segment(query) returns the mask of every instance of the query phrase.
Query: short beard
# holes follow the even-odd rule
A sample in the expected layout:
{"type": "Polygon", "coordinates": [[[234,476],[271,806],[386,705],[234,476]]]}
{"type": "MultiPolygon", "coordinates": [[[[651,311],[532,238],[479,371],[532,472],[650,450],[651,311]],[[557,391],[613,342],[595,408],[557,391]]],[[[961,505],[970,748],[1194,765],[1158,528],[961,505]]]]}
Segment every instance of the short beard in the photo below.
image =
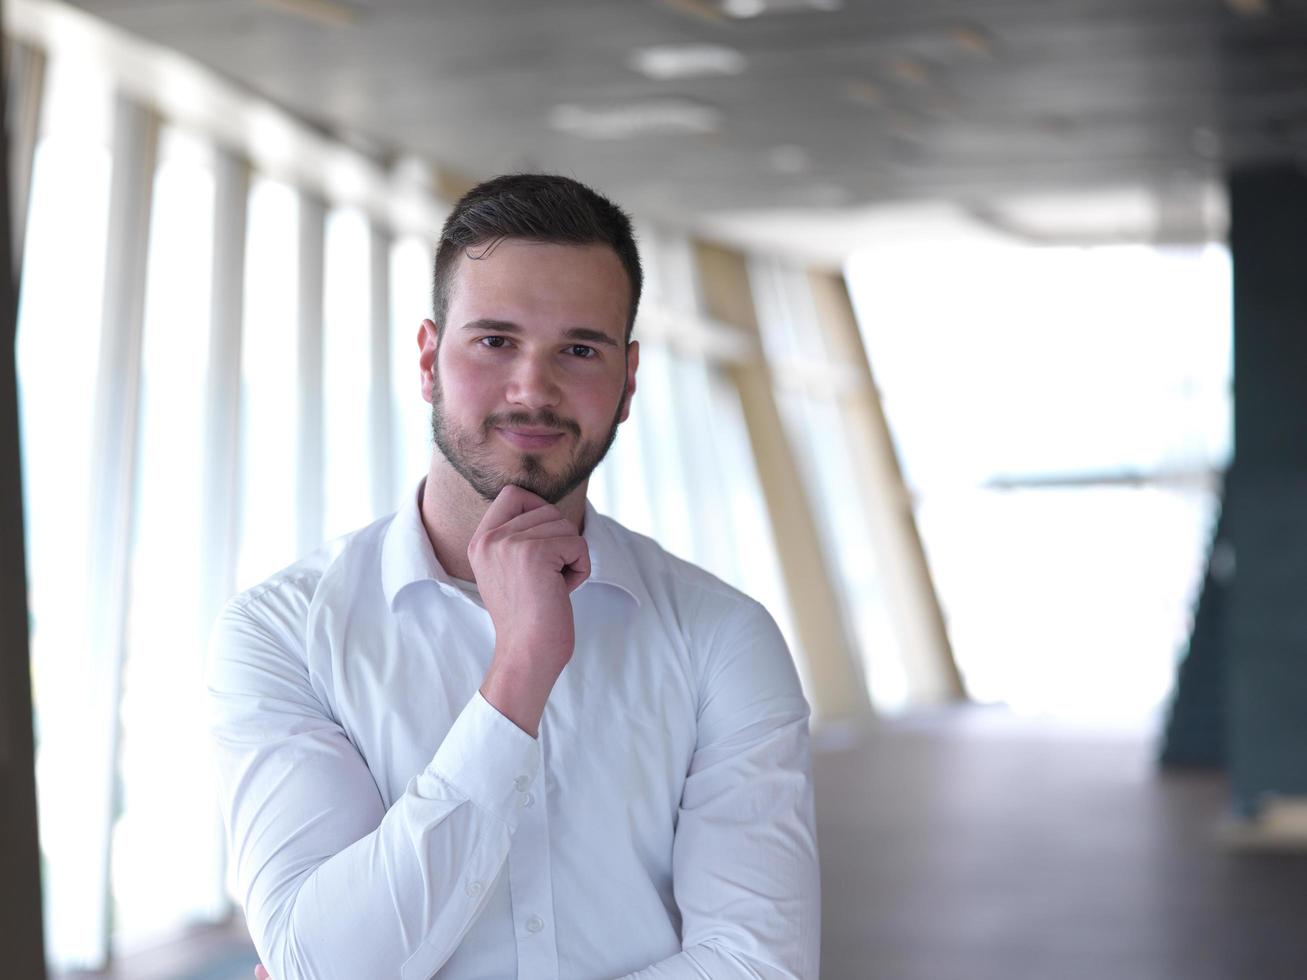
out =
{"type": "Polygon", "coordinates": [[[475,441],[466,433],[452,430],[444,413],[443,390],[437,370],[433,370],[431,427],[435,445],[454,469],[478,495],[487,501],[493,501],[506,485],[512,484],[532,492],[551,504],[556,505],[589,478],[592,472],[606,456],[616,437],[625,393],[619,403],[606,436],[600,441],[580,442],[580,425],[547,409],[532,415],[520,412],[489,416],[482,424],[479,440],[475,441]],[[517,475],[510,476],[495,468],[486,444],[497,427],[540,426],[563,430],[575,440],[572,457],[561,473],[551,474],[533,452],[520,455],[517,475]]]}

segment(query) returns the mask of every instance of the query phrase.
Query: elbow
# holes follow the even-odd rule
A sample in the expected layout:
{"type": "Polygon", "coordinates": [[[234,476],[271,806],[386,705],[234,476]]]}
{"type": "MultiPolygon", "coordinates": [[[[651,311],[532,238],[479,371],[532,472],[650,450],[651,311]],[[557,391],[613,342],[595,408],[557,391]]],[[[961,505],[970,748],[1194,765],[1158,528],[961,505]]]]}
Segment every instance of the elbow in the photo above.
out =
{"type": "Polygon", "coordinates": [[[301,887],[309,876],[305,875],[288,888],[280,889],[280,893],[257,897],[249,894],[245,905],[248,928],[261,962],[274,980],[325,980],[332,975],[330,968],[323,964],[314,962],[301,939],[301,931],[298,926],[301,887]]]}
{"type": "Polygon", "coordinates": [[[784,955],[770,955],[768,950],[747,951],[723,938],[706,940],[701,944],[686,951],[703,977],[728,977],[743,980],[818,980],[818,957],[816,948],[786,950],[784,955]]]}

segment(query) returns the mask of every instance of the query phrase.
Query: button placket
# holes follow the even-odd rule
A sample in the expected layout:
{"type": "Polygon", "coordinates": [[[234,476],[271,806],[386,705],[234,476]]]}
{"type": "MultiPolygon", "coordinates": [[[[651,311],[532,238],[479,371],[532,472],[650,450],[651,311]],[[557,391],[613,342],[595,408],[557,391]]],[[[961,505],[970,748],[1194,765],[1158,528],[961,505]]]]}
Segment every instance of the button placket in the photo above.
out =
{"type": "MultiPolygon", "coordinates": [[[[517,797],[517,826],[512,840],[508,861],[508,874],[517,948],[519,980],[557,979],[558,971],[549,839],[547,795],[545,791],[545,769],[544,765],[535,779],[519,776],[512,781],[517,797]]],[[[540,734],[542,763],[548,758],[546,725],[542,724],[540,734]]]]}

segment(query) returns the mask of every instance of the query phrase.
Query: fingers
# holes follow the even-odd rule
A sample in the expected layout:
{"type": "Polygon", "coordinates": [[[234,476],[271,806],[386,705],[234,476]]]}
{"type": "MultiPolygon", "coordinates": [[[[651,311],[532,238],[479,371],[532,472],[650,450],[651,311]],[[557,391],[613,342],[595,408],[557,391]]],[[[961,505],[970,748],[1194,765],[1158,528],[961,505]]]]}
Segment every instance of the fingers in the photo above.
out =
{"type": "Polygon", "coordinates": [[[270,980],[270,976],[268,972],[262,964],[258,964],[255,969],[254,973],[256,980],[270,980]]]}
{"type": "MultiPolygon", "coordinates": [[[[575,525],[570,521],[562,517],[551,520],[543,520],[527,527],[510,529],[508,525],[498,533],[516,540],[534,540],[555,537],[560,538],[580,536],[575,525]]],[[[521,516],[525,518],[533,515],[529,514],[521,516]]]]}
{"type": "Polygon", "coordinates": [[[569,593],[589,577],[591,568],[588,544],[569,520],[561,518],[556,520],[544,522],[512,534],[510,540],[517,546],[530,549],[539,555],[547,555],[552,567],[563,575],[569,593]]]}
{"type": "Polygon", "coordinates": [[[591,567],[587,541],[577,533],[575,526],[564,518],[535,526],[512,535],[512,541],[519,546],[532,549],[536,554],[547,555],[555,569],[563,574],[569,593],[589,576],[591,567]],[[572,577],[580,575],[574,582],[572,577]]]}
{"type": "Polygon", "coordinates": [[[506,484],[490,505],[480,523],[480,528],[492,529],[500,526],[521,514],[549,505],[540,496],[513,484],[506,484]]]}
{"type": "Polygon", "coordinates": [[[468,555],[475,565],[478,557],[487,554],[491,548],[513,540],[531,540],[549,537],[579,536],[576,526],[564,518],[556,507],[542,502],[541,506],[520,514],[497,527],[492,526],[484,519],[469,542],[468,555]]]}
{"type": "Polygon", "coordinates": [[[491,539],[515,536],[520,533],[546,524],[565,523],[570,527],[573,534],[578,533],[576,525],[566,521],[561,512],[554,505],[544,504],[539,507],[520,514],[497,527],[487,527],[483,536],[491,539]]]}
{"type": "Polygon", "coordinates": [[[564,517],[559,509],[533,493],[510,483],[504,487],[487,510],[469,544],[468,553],[475,567],[479,559],[489,554],[488,548],[493,544],[497,546],[509,541],[532,542],[537,555],[543,549],[548,553],[554,568],[563,575],[565,585],[569,593],[589,578],[591,569],[588,546],[574,523],[564,517]]]}

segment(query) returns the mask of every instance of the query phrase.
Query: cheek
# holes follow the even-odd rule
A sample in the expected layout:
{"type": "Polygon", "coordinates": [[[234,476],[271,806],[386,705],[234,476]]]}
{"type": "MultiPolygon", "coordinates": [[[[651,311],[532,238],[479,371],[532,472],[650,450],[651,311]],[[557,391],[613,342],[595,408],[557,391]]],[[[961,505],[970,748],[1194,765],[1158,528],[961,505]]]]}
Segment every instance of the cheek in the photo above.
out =
{"type": "Polygon", "coordinates": [[[488,401],[494,400],[494,380],[487,371],[477,369],[475,365],[451,359],[441,364],[440,378],[446,409],[453,409],[460,414],[477,411],[488,401]]]}
{"type": "Polygon", "coordinates": [[[593,428],[608,428],[624,393],[625,377],[617,381],[608,381],[601,385],[596,385],[581,393],[573,403],[578,413],[583,413],[585,418],[593,428]]]}

